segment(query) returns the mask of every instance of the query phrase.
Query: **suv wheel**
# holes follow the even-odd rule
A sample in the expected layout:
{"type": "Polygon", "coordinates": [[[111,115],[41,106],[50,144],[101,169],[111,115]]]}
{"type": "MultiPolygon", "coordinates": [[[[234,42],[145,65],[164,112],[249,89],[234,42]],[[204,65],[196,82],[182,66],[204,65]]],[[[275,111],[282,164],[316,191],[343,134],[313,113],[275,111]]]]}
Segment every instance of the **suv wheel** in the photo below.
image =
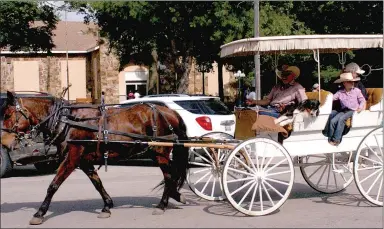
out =
{"type": "Polygon", "coordinates": [[[13,165],[11,160],[7,149],[3,147],[1,147],[0,158],[0,178],[2,178],[6,176],[13,168],[13,165]]]}

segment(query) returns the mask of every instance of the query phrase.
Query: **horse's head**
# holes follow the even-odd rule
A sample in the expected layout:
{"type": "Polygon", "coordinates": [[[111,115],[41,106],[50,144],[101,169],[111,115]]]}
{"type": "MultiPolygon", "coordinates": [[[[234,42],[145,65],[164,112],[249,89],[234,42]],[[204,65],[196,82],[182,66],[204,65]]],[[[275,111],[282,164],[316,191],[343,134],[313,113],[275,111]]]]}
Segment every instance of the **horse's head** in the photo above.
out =
{"type": "Polygon", "coordinates": [[[2,138],[1,141],[2,145],[9,147],[13,142],[18,134],[23,133],[27,133],[31,130],[32,126],[38,124],[39,121],[35,114],[28,108],[24,106],[22,99],[17,98],[14,93],[7,91],[7,98],[3,105],[2,105],[0,113],[1,117],[2,126],[1,133],[2,138]]]}

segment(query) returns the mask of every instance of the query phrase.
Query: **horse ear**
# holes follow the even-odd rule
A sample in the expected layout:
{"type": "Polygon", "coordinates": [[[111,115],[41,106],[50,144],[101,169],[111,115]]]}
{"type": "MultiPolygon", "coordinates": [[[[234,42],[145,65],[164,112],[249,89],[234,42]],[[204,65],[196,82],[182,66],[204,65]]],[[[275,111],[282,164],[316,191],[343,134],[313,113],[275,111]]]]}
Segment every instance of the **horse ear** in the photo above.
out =
{"type": "Polygon", "coordinates": [[[16,105],[15,104],[15,96],[12,92],[8,91],[7,92],[7,103],[12,106],[16,105]]]}

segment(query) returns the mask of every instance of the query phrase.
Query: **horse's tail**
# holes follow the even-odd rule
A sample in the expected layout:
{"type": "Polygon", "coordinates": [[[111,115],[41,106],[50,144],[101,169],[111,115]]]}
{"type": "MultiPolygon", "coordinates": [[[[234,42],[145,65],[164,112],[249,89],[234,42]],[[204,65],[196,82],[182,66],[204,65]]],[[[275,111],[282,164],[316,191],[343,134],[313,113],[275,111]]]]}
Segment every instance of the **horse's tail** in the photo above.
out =
{"type": "MultiPolygon", "coordinates": [[[[175,181],[177,186],[177,190],[180,190],[183,186],[186,179],[188,169],[189,149],[190,148],[185,147],[182,145],[177,145],[173,147],[173,162],[171,163],[172,169],[172,174],[171,172],[172,178],[176,180],[175,181]]],[[[186,132],[186,126],[183,120],[179,114],[177,114],[177,115],[179,122],[179,127],[175,130],[179,140],[188,140],[188,138],[186,132]]]]}
{"type": "MultiPolygon", "coordinates": [[[[187,148],[181,145],[176,145],[173,147],[172,156],[173,161],[170,162],[171,176],[172,180],[175,182],[177,190],[180,190],[183,186],[186,179],[188,168],[189,148],[187,148]]],[[[175,128],[174,126],[174,131],[177,136],[178,136],[178,140],[187,140],[188,138],[186,134],[186,126],[183,120],[180,115],[175,112],[176,116],[177,116],[179,125],[175,128]]],[[[154,187],[153,190],[154,190],[165,185],[165,180],[162,180],[159,184],[154,187]]]]}

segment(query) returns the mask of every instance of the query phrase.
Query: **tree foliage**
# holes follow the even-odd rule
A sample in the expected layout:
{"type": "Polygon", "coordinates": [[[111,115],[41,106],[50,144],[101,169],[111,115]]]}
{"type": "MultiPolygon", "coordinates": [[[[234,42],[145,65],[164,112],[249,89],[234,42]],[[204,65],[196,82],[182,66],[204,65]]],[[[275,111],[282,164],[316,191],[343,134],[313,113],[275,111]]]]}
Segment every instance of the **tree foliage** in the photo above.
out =
{"type": "Polygon", "coordinates": [[[2,1],[0,4],[0,48],[8,47],[12,51],[50,51],[54,46],[52,39],[52,32],[56,27],[57,19],[53,7],[36,2],[28,1],[2,1]],[[40,21],[44,23],[40,24],[34,24],[33,21],[40,21]]]}

